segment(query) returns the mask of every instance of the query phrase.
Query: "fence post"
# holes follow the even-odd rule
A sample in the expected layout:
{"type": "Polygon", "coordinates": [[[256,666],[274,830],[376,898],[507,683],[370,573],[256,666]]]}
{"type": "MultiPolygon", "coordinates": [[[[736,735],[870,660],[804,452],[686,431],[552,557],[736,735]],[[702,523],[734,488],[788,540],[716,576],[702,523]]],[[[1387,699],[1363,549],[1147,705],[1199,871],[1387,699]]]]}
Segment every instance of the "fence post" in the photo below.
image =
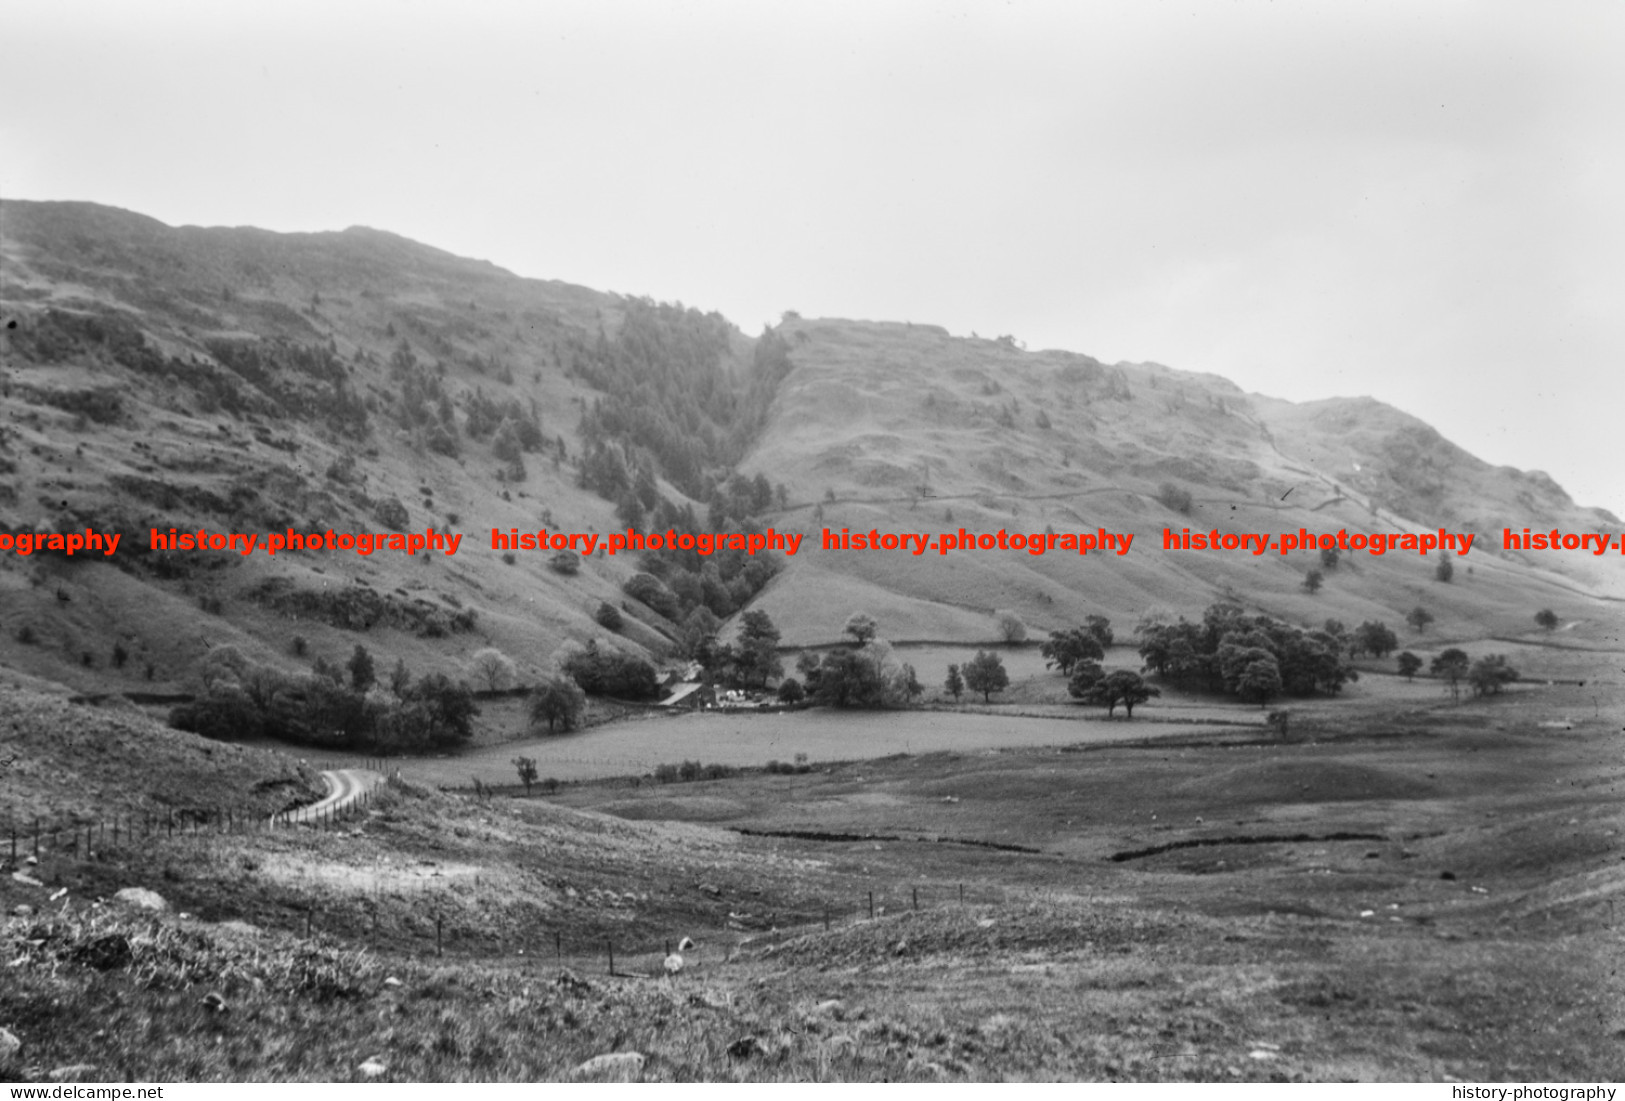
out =
{"type": "Polygon", "coordinates": [[[307,940],[312,936],[313,926],[313,907],[307,904],[306,917],[306,926],[305,933],[307,940]]]}
{"type": "Polygon", "coordinates": [[[443,916],[437,913],[436,918],[436,953],[437,957],[443,956],[443,916]]]}
{"type": "Polygon", "coordinates": [[[36,815],[34,822],[34,856],[38,858],[40,850],[40,821],[36,815]]]}
{"type": "Polygon", "coordinates": [[[823,923],[826,933],[830,927],[830,917],[828,905],[826,903],[823,908],[823,923]]]}
{"type": "Polygon", "coordinates": [[[963,906],[964,902],[964,884],[961,882],[958,886],[959,898],[960,905],[963,906]]]}
{"type": "Polygon", "coordinates": [[[561,931],[555,930],[555,937],[556,960],[559,965],[562,965],[562,935],[561,931]]]}
{"type": "Polygon", "coordinates": [[[911,888],[912,909],[916,911],[918,910],[918,888],[916,886],[911,888]]]}
{"type": "Polygon", "coordinates": [[[608,975],[614,976],[613,943],[606,937],[606,947],[608,958],[608,975]]]}
{"type": "Polygon", "coordinates": [[[868,913],[871,920],[874,918],[874,903],[873,892],[869,891],[867,894],[868,902],[868,913]]]}

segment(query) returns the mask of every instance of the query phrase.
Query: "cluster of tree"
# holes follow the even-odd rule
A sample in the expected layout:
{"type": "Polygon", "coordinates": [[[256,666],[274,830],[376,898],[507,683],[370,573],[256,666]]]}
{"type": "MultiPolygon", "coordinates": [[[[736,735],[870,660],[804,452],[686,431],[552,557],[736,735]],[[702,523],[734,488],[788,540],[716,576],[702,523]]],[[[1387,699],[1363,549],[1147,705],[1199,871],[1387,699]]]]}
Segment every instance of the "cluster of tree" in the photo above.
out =
{"type": "Polygon", "coordinates": [[[1058,668],[1063,675],[1070,676],[1075,666],[1082,661],[1103,661],[1106,648],[1112,644],[1114,636],[1108,618],[1098,615],[1089,615],[1084,626],[1051,632],[1048,640],[1040,645],[1040,653],[1046,660],[1046,667],[1058,668]]]}
{"type": "Polygon", "coordinates": [[[298,343],[284,339],[264,341],[212,341],[206,346],[216,360],[270,400],[283,415],[321,419],[338,432],[355,436],[366,435],[368,420],[366,405],[350,384],[348,372],[332,345],[298,343]]]}
{"type": "Polygon", "coordinates": [[[561,670],[587,694],[630,700],[655,699],[659,694],[659,687],[655,669],[648,661],[618,650],[600,648],[595,638],[584,647],[568,654],[560,664],[561,670]]]}
{"type": "Polygon", "coordinates": [[[1381,659],[1398,648],[1398,639],[1394,632],[1384,624],[1378,621],[1366,621],[1357,628],[1348,639],[1348,653],[1352,656],[1368,653],[1381,659]]]}
{"type": "Polygon", "coordinates": [[[860,613],[850,617],[845,629],[855,642],[855,646],[841,646],[820,655],[804,651],[797,660],[797,671],[802,675],[798,687],[814,704],[847,708],[874,708],[907,704],[919,696],[924,690],[912,665],[898,661],[889,643],[876,637],[877,625],[871,617],[860,613]]]}
{"type": "Polygon", "coordinates": [[[783,665],[776,651],[780,633],[764,610],[750,610],[741,616],[738,640],[733,644],[723,643],[716,638],[715,627],[702,638],[694,648],[694,656],[701,664],[708,682],[741,689],[765,689],[769,681],[783,675],[783,665]]]}
{"type": "Polygon", "coordinates": [[[1097,660],[1086,659],[1078,662],[1075,666],[1068,684],[1068,694],[1082,703],[1108,707],[1108,717],[1113,715],[1118,704],[1124,705],[1127,717],[1131,719],[1134,706],[1160,694],[1160,689],[1146,684],[1140,674],[1130,670],[1115,670],[1107,674],[1097,660]]]}
{"type": "MultiPolygon", "coordinates": [[[[699,639],[716,628],[705,626],[713,620],[725,619],[747,605],[780,569],[780,558],[763,551],[751,556],[742,550],[720,549],[705,557],[692,550],[665,548],[643,553],[641,560],[646,572],[635,575],[622,586],[624,591],[679,627],[679,649],[692,656],[699,639]],[[696,617],[697,610],[707,614],[696,617]]],[[[691,531],[696,529],[676,527],[677,531],[691,531]]]]}
{"type": "Polygon", "coordinates": [[[1345,661],[1348,640],[1334,620],[1326,625],[1334,630],[1305,631],[1266,616],[1250,616],[1238,605],[1224,601],[1208,607],[1201,622],[1151,623],[1141,624],[1139,652],[1147,667],[1166,680],[1190,687],[1233,694],[1260,704],[1280,695],[1305,696],[1319,693],[1334,694],[1358,674],[1345,661]]]}
{"type": "Polygon", "coordinates": [[[1503,654],[1487,655],[1474,661],[1463,651],[1457,648],[1448,648],[1435,656],[1430,665],[1432,675],[1447,682],[1454,698],[1459,699],[1460,684],[1465,679],[1472,687],[1475,695],[1498,694],[1504,686],[1517,680],[1519,674],[1503,654]]]}
{"type": "Polygon", "coordinates": [[[314,746],[382,752],[421,752],[458,746],[472,737],[472,721],[478,712],[469,686],[437,673],[413,681],[403,662],[398,662],[382,687],[378,683],[371,655],[359,644],[343,667],[319,658],[309,674],[291,674],[251,661],[230,645],[212,649],[200,667],[201,690],[193,702],[172,709],[168,722],[174,727],[214,738],[235,739],[264,736],[314,746]]]}
{"type": "MultiPolygon", "coordinates": [[[[594,341],[576,340],[568,350],[573,372],[604,395],[582,416],[581,431],[588,443],[618,441],[629,450],[649,453],[667,479],[693,499],[707,500],[711,486],[705,483],[709,469],[731,466],[753,437],[767,406],[761,399],[747,400],[728,369],[736,332],[723,316],[645,299],[627,299],[613,336],[601,327],[594,341]]],[[[759,361],[777,365],[773,348],[759,352],[759,361]]]]}

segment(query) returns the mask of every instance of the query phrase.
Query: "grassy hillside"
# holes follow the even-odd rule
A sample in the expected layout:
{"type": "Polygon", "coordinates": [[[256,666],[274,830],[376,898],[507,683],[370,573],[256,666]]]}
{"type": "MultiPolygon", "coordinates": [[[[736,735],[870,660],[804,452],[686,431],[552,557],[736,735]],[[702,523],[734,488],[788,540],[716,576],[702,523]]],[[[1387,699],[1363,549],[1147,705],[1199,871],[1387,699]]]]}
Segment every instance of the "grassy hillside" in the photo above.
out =
{"type": "Polygon", "coordinates": [[[1523,634],[1543,606],[1570,624],[1610,621],[1624,590],[1615,558],[1502,553],[1490,545],[1502,524],[1590,530],[1612,519],[1575,505],[1543,475],[1488,468],[1402,413],[1364,399],[1295,405],[1241,392],[1224,380],[1148,364],[1109,365],[1070,351],[1024,351],[1015,341],[954,338],[935,326],[790,318],[753,341],[718,316],[515,275],[371,229],[311,234],[180,227],[89,203],[5,203],[0,305],[18,324],[0,336],[0,522],[8,531],[121,530],[117,557],[0,554],[0,664],[80,691],[187,692],[203,655],[224,644],[286,671],[342,661],[362,642],[383,668],[465,675],[473,653],[494,645],[513,657],[522,683],[544,674],[565,644],[591,638],[662,659],[683,636],[678,621],[697,602],[726,618],[748,605],[769,611],[788,645],[834,642],[852,611],[874,614],[886,638],[977,643],[997,638],[996,611],[1014,611],[1034,635],[1103,611],[1126,633],[1148,609],[1191,615],[1221,596],[1298,623],[1400,621],[1418,603],[1435,614],[1435,639],[1523,634]],[[561,574],[547,551],[493,552],[490,529],[607,531],[639,523],[709,529],[740,522],[804,533],[803,551],[775,576],[693,557],[670,583],[682,603],[666,616],[620,590],[646,561],[596,556],[561,574]],[[1163,526],[1239,531],[1418,530],[1472,524],[1481,540],[1447,585],[1434,580],[1435,557],[1346,554],[1316,596],[1300,586],[1316,554],[1164,553],[1163,526]],[[824,527],[891,531],[1134,532],[1130,555],[959,551],[944,556],[819,550],[824,527]],[[143,552],[150,528],[224,531],[457,532],[459,553],[143,552]],[[622,608],[625,625],[613,634],[593,619],[603,602],[622,608]]]}

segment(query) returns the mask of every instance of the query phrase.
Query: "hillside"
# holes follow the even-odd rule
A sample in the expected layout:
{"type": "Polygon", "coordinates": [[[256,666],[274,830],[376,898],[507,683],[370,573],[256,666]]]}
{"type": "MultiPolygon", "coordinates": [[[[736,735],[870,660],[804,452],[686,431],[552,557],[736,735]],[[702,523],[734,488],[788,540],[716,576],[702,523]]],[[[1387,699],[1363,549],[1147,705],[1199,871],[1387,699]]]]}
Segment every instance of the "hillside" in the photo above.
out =
{"type": "Polygon", "coordinates": [[[181,226],[88,203],[7,202],[0,209],[0,307],[14,324],[0,340],[0,522],[10,532],[95,529],[125,533],[117,556],[0,556],[0,664],[81,691],[185,692],[203,654],[224,643],[285,669],[343,660],[362,641],[385,667],[464,672],[473,653],[493,644],[516,659],[521,682],[541,675],[566,643],[608,636],[593,615],[605,601],[625,610],[618,646],[665,657],[677,646],[688,610],[702,605],[725,620],[748,605],[769,611],[789,645],[833,642],[851,612],[868,610],[891,639],[992,640],[994,609],[1013,609],[1035,633],[1102,611],[1127,626],[1152,607],[1190,615],[1223,594],[1296,622],[1399,620],[1418,602],[1435,612],[1439,637],[1527,634],[1535,609],[1551,606],[1580,640],[1603,628],[1624,588],[1612,559],[1505,554],[1488,545],[1502,524],[1592,530],[1614,519],[1577,506],[1546,477],[1486,466],[1403,413],[1364,398],[1297,405],[1241,392],[1224,380],[1150,364],[1105,364],[1074,352],[1021,350],[1013,339],[956,338],[933,326],[797,318],[752,340],[720,316],[516,275],[372,229],[306,234],[181,226]],[[597,556],[564,574],[545,553],[490,551],[490,529],[608,532],[631,522],[696,530],[743,524],[805,532],[804,552],[773,567],[739,557],[654,563],[597,556]],[[1449,585],[1433,580],[1434,557],[1349,554],[1313,597],[1299,584],[1316,557],[1161,551],[1163,525],[1238,531],[1476,529],[1481,539],[1449,585]],[[903,531],[1133,531],[1129,556],[971,552],[923,555],[818,551],[821,527],[903,531]],[[148,529],[461,533],[457,554],[143,552],[148,529]],[[675,597],[674,611],[627,598],[620,588],[638,569],[659,567],[675,597]],[[1166,485],[1191,497],[1185,513],[1158,500],[1166,485]]]}

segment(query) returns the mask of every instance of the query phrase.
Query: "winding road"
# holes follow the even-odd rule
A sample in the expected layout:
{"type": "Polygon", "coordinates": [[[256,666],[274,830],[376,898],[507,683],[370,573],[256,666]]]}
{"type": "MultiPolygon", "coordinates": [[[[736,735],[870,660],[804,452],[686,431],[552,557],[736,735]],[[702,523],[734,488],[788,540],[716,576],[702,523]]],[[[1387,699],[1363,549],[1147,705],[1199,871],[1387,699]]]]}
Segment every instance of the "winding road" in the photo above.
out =
{"type": "Polygon", "coordinates": [[[321,776],[328,789],[327,795],[316,803],[274,816],[272,820],[283,825],[317,821],[331,814],[335,815],[352,805],[365,793],[383,782],[385,778],[379,773],[371,770],[346,768],[322,771],[321,776]]]}

